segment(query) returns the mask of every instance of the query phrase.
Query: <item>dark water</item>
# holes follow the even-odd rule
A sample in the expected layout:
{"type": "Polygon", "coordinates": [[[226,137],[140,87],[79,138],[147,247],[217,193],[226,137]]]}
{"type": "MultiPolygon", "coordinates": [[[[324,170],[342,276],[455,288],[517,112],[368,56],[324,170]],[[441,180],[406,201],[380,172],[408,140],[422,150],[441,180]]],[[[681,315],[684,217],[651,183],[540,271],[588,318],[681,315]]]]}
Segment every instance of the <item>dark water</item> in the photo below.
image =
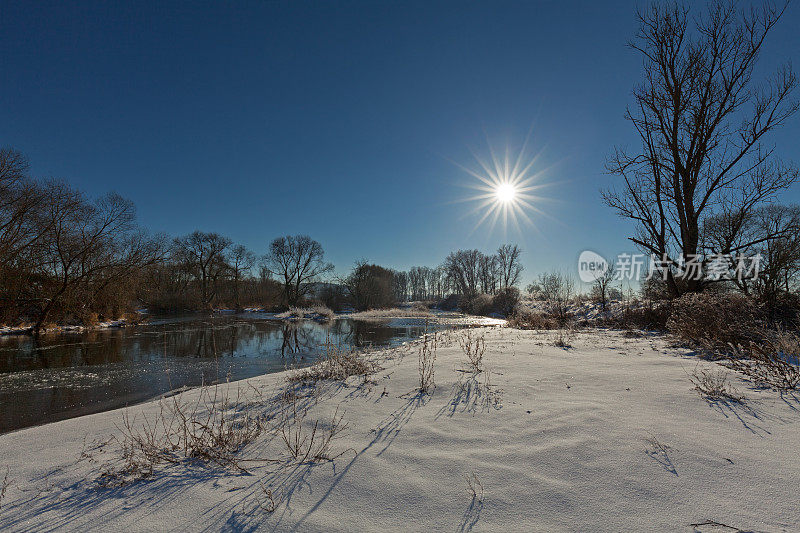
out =
{"type": "Polygon", "coordinates": [[[155,320],[135,327],[43,335],[39,340],[25,336],[0,336],[0,432],[125,406],[152,398],[177,388],[245,378],[311,364],[322,351],[325,342],[354,347],[395,345],[422,335],[425,326],[419,321],[393,321],[386,324],[341,319],[325,324],[312,322],[288,323],[272,321],[252,314],[155,320]]]}

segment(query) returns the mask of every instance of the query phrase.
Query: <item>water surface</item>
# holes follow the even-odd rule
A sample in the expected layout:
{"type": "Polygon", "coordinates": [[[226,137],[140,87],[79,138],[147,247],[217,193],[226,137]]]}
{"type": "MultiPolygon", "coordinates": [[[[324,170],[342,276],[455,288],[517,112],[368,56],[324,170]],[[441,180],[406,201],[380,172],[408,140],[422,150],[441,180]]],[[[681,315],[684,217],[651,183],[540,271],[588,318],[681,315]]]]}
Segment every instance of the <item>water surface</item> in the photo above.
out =
{"type": "MultiPolygon", "coordinates": [[[[311,364],[322,353],[325,342],[348,347],[381,346],[395,345],[420,336],[426,328],[422,320],[395,319],[382,323],[340,319],[324,324],[308,321],[291,323],[269,320],[267,316],[249,313],[242,315],[195,316],[154,320],[142,325],[124,328],[46,334],[37,339],[29,336],[0,336],[0,433],[12,430],[134,404],[182,387],[241,379],[311,364]]],[[[443,328],[464,325],[464,320],[444,320],[431,327],[443,328]]]]}

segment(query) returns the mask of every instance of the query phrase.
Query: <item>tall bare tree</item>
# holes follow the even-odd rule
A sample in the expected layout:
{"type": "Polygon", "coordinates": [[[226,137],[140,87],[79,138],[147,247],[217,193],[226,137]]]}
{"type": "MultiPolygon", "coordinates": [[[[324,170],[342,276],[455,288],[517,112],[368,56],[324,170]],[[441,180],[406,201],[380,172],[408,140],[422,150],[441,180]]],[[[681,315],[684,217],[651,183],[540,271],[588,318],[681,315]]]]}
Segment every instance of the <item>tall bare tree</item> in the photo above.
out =
{"type": "Polygon", "coordinates": [[[39,239],[47,228],[40,216],[40,212],[48,198],[45,189],[28,177],[29,163],[22,153],[9,148],[1,148],[0,153],[0,272],[11,265],[25,249],[39,239]]]}
{"type": "MultiPolygon", "coordinates": [[[[791,97],[798,82],[789,65],[784,65],[760,86],[752,78],[764,41],[786,10],[766,4],[760,9],[739,10],[734,2],[714,1],[697,17],[690,16],[690,7],[680,4],[655,4],[638,14],[640,29],[630,46],[642,55],[645,79],[634,89],[634,104],[627,109],[626,117],[633,125],[641,141],[641,148],[633,152],[618,147],[608,162],[607,170],[624,178],[622,189],[604,192],[604,200],[622,216],[636,222],[636,234],[630,240],[670,264],[679,264],[679,257],[691,257],[700,252],[700,229],[706,217],[719,210],[746,212],[797,180],[797,170],[782,164],[773,157],[773,147],[763,145],[764,137],[786,122],[798,109],[798,102],[791,97]]],[[[680,291],[671,267],[666,275],[670,293],[675,297],[680,291]]],[[[688,291],[695,292],[703,289],[704,279],[690,279],[686,285],[688,291]]]]}
{"type": "Polygon", "coordinates": [[[93,203],[87,203],[80,193],[64,185],[49,190],[57,194],[49,202],[46,214],[48,233],[43,239],[43,244],[37,252],[41,264],[43,277],[46,281],[42,283],[43,304],[34,328],[38,332],[56,307],[69,303],[77,308],[85,305],[86,298],[105,289],[111,283],[126,279],[142,269],[157,262],[162,257],[160,241],[149,239],[135,226],[135,209],[132,203],[114,194],[110,194],[93,203]],[[84,294],[83,298],[75,297],[84,294]]]}
{"type": "Polygon", "coordinates": [[[216,233],[208,233],[196,231],[188,235],[176,238],[173,247],[173,255],[178,262],[184,264],[200,284],[202,306],[206,308],[210,307],[216,297],[218,288],[217,281],[229,271],[229,266],[226,261],[226,253],[231,245],[231,240],[216,233]]]}
{"type": "Polygon", "coordinates": [[[240,287],[242,279],[248,275],[251,271],[256,262],[256,258],[255,254],[242,245],[234,245],[230,250],[228,254],[228,263],[230,267],[233,286],[235,305],[237,309],[241,308],[240,293],[240,287]]]}
{"type": "Polygon", "coordinates": [[[269,251],[264,259],[270,270],[283,280],[285,301],[288,305],[295,306],[305,296],[309,293],[314,282],[318,281],[321,276],[334,270],[333,264],[324,262],[324,251],[320,243],[305,235],[277,237],[271,244],[269,251]]]}
{"type": "Polygon", "coordinates": [[[517,245],[505,244],[498,249],[496,257],[500,268],[500,284],[502,288],[513,286],[519,283],[523,269],[520,260],[521,250],[517,245]]]}
{"type": "Polygon", "coordinates": [[[458,250],[449,254],[444,263],[444,267],[456,290],[463,296],[471,297],[476,295],[478,292],[480,273],[480,259],[483,254],[477,250],[458,250]]]}

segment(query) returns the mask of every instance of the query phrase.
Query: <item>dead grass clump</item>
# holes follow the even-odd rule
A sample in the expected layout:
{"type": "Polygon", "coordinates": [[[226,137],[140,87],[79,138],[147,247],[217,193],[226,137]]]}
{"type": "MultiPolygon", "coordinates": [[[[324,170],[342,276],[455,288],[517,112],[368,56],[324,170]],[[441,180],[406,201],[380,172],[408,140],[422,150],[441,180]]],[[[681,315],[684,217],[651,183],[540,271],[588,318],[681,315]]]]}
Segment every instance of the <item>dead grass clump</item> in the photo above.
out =
{"type": "Polygon", "coordinates": [[[121,436],[114,436],[121,448],[122,465],[107,465],[99,481],[103,485],[124,483],[131,480],[149,477],[158,464],[177,464],[191,460],[244,470],[237,455],[240,450],[260,434],[267,420],[253,412],[253,403],[243,401],[237,389],[237,399],[230,401],[227,390],[220,396],[219,387],[215,386],[212,394],[207,387],[202,388],[196,402],[181,402],[177,395],[167,401],[162,401],[159,413],[152,418],[144,414],[132,417],[126,411],[120,430],[121,436]]]}
{"type": "Polygon", "coordinates": [[[420,381],[419,382],[419,391],[423,393],[430,393],[435,386],[434,380],[436,353],[438,346],[438,339],[436,330],[431,334],[427,334],[427,323],[419,351],[418,368],[420,381]]]}
{"type": "Polygon", "coordinates": [[[335,319],[335,313],[327,307],[320,305],[316,306],[304,308],[292,307],[286,312],[275,315],[277,318],[291,320],[298,320],[307,319],[321,321],[329,321],[335,319]]]}
{"type": "Polygon", "coordinates": [[[513,328],[527,330],[549,330],[558,328],[558,322],[555,318],[548,316],[543,313],[534,311],[527,309],[519,309],[508,319],[507,324],[513,328]]]}
{"type": "Polygon", "coordinates": [[[411,306],[411,310],[417,313],[424,315],[429,315],[430,313],[429,307],[426,303],[422,302],[416,302],[411,306]]]}
{"type": "Polygon", "coordinates": [[[766,328],[764,315],[757,303],[743,295],[735,294],[687,294],[672,303],[672,313],[667,322],[668,329],[677,336],[709,351],[728,353],[731,346],[747,345],[753,342],[759,343],[763,341],[766,328]]]}
{"type": "Polygon", "coordinates": [[[313,384],[320,380],[342,381],[352,376],[358,375],[367,377],[377,371],[377,365],[366,359],[364,355],[354,350],[349,350],[326,342],[325,346],[326,350],[323,356],[311,366],[291,373],[286,379],[291,383],[313,384]]]}
{"type": "Polygon", "coordinates": [[[576,334],[574,325],[570,323],[566,323],[555,331],[553,343],[554,346],[566,349],[572,347],[572,342],[574,339],[576,334]]]}
{"type": "Polygon", "coordinates": [[[470,329],[467,330],[458,336],[458,342],[461,348],[467,357],[469,367],[473,373],[479,373],[483,371],[482,364],[483,356],[485,352],[485,336],[483,333],[474,335],[470,329]]]}
{"type": "Polygon", "coordinates": [[[733,348],[733,354],[729,363],[732,368],[744,374],[758,384],[780,390],[792,390],[800,386],[800,337],[796,334],[782,330],[775,330],[761,343],[750,342],[746,348],[740,345],[733,348]]]}
{"type": "Polygon", "coordinates": [[[465,473],[465,478],[467,482],[468,486],[467,491],[471,497],[473,502],[481,504],[483,503],[485,494],[484,488],[476,473],[472,471],[471,475],[465,473]]]}
{"type": "Polygon", "coordinates": [[[409,308],[372,309],[349,314],[347,317],[353,319],[369,321],[382,320],[389,318],[429,318],[432,314],[428,308],[420,304],[416,304],[409,308]]]}
{"type": "Polygon", "coordinates": [[[348,427],[343,421],[343,417],[337,408],[330,422],[325,423],[320,420],[305,423],[307,409],[296,410],[296,406],[291,412],[285,413],[280,426],[280,435],[291,457],[299,463],[326,461],[334,460],[343,454],[347,450],[336,453],[332,451],[333,440],[348,427]]]}
{"type": "Polygon", "coordinates": [[[696,366],[689,378],[693,384],[695,389],[701,396],[713,401],[723,401],[742,402],[745,398],[740,394],[736,390],[729,381],[728,372],[722,369],[715,371],[708,369],[700,369],[696,366]]]}
{"type": "Polygon", "coordinates": [[[5,497],[7,490],[11,483],[9,479],[10,469],[7,465],[6,467],[6,471],[1,484],[0,485],[0,510],[2,507],[2,502],[5,497]]]}

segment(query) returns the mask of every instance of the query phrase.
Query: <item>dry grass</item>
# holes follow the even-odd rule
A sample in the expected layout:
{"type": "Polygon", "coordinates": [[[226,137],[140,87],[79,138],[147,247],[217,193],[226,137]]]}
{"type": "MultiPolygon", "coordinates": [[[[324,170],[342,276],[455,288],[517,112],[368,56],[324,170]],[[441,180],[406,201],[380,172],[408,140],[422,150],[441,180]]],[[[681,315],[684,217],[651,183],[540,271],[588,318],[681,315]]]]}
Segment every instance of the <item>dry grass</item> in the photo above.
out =
{"type": "Polygon", "coordinates": [[[288,376],[287,380],[291,383],[300,383],[306,385],[312,385],[319,381],[327,380],[336,381],[342,381],[352,376],[364,376],[365,380],[379,369],[375,363],[367,360],[364,355],[354,350],[344,348],[332,344],[328,338],[325,345],[325,353],[312,366],[295,371],[288,376]]]}
{"type": "Polygon", "coordinates": [[[331,461],[342,455],[346,450],[337,453],[333,452],[331,447],[333,440],[348,427],[343,421],[343,415],[339,414],[338,406],[330,422],[325,423],[320,420],[314,420],[306,423],[307,409],[298,410],[295,403],[291,412],[284,413],[280,427],[280,435],[292,459],[299,463],[303,463],[323,461],[331,461]]]}
{"type": "Polygon", "coordinates": [[[0,509],[2,509],[2,502],[5,497],[7,490],[11,483],[9,479],[10,472],[10,468],[6,465],[6,471],[3,478],[2,482],[0,485],[0,509]]]}
{"type": "Polygon", "coordinates": [[[274,494],[272,490],[265,487],[263,483],[259,482],[260,487],[262,491],[264,499],[263,503],[259,502],[259,506],[265,513],[272,514],[276,509],[279,502],[280,504],[280,498],[277,502],[274,494]]]}
{"type": "Polygon", "coordinates": [[[558,322],[555,318],[548,316],[543,313],[534,311],[527,309],[518,309],[508,320],[508,325],[513,328],[528,330],[550,330],[555,329],[559,326],[558,322]]]}
{"type": "Polygon", "coordinates": [[[196,401],[192,403],[181,401],[177,395],[168,400],[161,400],[159,413],[153,417],[146,416],[132,417],[126,412],[123,416],[122,427],[117,427],[121,435],[115,437],[121,448],[121,464],[107,465],[99,480],[102,485],[120,484],[152,475],[155,467],[161,464],[177,464],[189,461],[198,461],[245,471],[237,454],[246,445],[256,438],[264,429],[267,419],[255,413],[254,407],[261,402],[244,401],[238,388],[235,400],[230,400],[227,386],[221,394],[219,385],[212,388],[202,387],[196,401]]]}
{"type": "Polygon", "coordinates": [[[731,346],[747,345],[753,342],[761,343],[763,335],[767,330],[763,314],[754,301],[742,295],[734,294],[719,295],[709,294],[688,294],[673,302],[671,314],[667,322],[668,330],[681,338],[712,353],[728,353],[731,346]]]}
{"type": "Polygon", "coordinates": [[[708,369],[700,369],[697,364],[689,378],[693,384],[695,390],[703,397],[715,401],[721,401],[742,402],[746,398],[738,392],[732,385],[729,380],[729,373],[723,369],[719,369],[715,371],[708,369]]]}
{"type": "Polygon", "coordinates": [[[605,316],[597,321],[599,325],[617,328],[629,331],[640,330],[649,330],[666,331],[668,321],[671,315],[671,304],[663,302],[656,303],[652,302],[646,303],[630,302],[622,308],[621,313],[605,316]]]}
{"type": "Polygon", "coordinates": [[[571,323],[567,322],[556,330],[554,335],[553,344],[554,346],[566,349],[571,348],[576,333],[574,327],[571,323]]]}
{"type": "Polygon", "coordinates": [[[436,330],[431,334],[427,333],[427,323],[425,332],[423,336],[419,351],[418,365],[419,377],[419,391],[423,393],[430,393],[435,387],[434,379],[436,354],[438,346],[438,338],[436,330]]]}
{"type": "Polygon", "coordinates": [[[472,474],[465,474],[465,478],[467,482],[467,492],[471,497],[473,502],[479,503],[483,503],[485,494],[484,488],[480,480],[475,472],[470,473],[472,474]]]}
{"type": "Polygon", "coordinates": [[[483,357],[485,350],[485,334],[474,334],[469,328],[457,337],[459,345],[466,355],[469,368],[473,373],[479,373],[483,371],[482,365],[483,357]]]}
{"type": "Polygon", "coordinates": [[[797,334],[781,330],[774,330],[760,343],[751,342],[745,347],[740,345],[733,348],[729,364],[733,369],[742,373],[759,385],[781,390],[792,390],[800,386],[800,338],[797,334]]]}
{"type": "Polygon", "coordinates": [[[421,305],[417,304],[410,308],[402,308],[374,309],[353,313],[346,315],[349,318],[360,320],[380,320],[390,318],[430,318],[432,314],[429,309],[421,305]]]}
{"type": "Polygon", "coordinates": [[[315,307],[301,308],[292,307],[286,312],[275,315],[278,319],[297,320],[308,319],[312,320],[325,321],[333,320],[336,315],[332,310],[324,306],[313,306],[315,307]]]}

